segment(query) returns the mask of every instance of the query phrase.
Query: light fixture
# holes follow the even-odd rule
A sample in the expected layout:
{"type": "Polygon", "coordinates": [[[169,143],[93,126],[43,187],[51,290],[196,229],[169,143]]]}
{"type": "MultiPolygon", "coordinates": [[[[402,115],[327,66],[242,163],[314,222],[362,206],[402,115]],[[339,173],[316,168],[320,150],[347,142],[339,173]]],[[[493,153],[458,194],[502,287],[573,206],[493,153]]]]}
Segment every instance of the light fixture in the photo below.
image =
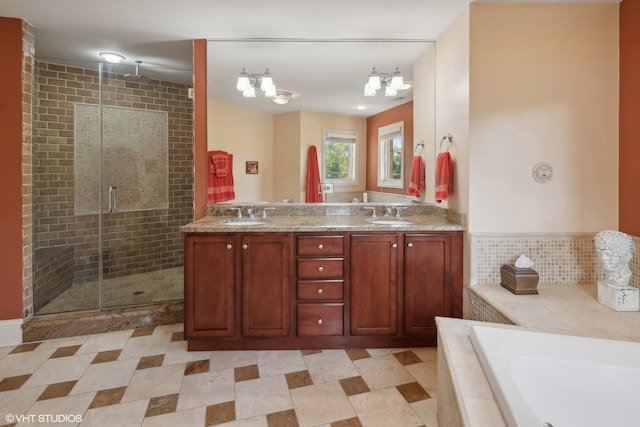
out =
{"type": "Polygon", "coordinates": [[[277,91],[275,95],[271,97],[272,101],[277,104],[282,105],[287,104],[290,100],[292,96],[292,92],[281,91],[277,91]]]}
{"type": "Polygon", "coordinates": [[[398,91],[404,89],[404,80],[398,68],[396,67],[394,73],[379,73],[374,66],[368,77],[364,90],[364,96],[375,96],[378,90],[385,88],[385,96],[396,96],[398,91]]]}
{"type": "Polygon", "coordinates": [[[260,88],[266,97],[272,98],[277,95],[276,87],[273,82],[273,79],[267,67],[265,72],[261,74],[248,73],[244,67],[237,78],[237,89],[246,97],[256,97],[256,88],[260,88]]]}
{"type": "Polygon", "coordinates": [[[99,55],[100,56],[106,61],[110,63],[119,63],[125,60],[125,57],[119,54],[108,52],[100,52],[99,55]]]}

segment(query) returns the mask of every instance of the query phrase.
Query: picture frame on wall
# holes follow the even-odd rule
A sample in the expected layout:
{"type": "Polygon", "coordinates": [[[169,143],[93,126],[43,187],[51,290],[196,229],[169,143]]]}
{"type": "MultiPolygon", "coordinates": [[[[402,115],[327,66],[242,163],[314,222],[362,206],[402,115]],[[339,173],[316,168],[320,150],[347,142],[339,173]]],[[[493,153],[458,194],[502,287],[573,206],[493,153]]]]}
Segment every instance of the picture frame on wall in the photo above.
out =
{"type": "Polygon", "coordinates": [[[246,161],[246,174],[258,174],[258,161],[246,161]]]}

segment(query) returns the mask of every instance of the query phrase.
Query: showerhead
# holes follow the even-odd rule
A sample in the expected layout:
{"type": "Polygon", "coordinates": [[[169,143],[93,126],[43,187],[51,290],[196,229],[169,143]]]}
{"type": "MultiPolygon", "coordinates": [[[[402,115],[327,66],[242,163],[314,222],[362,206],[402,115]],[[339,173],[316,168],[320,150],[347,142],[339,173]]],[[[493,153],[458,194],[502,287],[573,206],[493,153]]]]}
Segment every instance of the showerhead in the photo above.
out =
{"type": "Polygon", "coordinates": [[[148,83],[152,80],[142,75],[140,75],[139,71],[139,67],[142,62],[142,61],[137,60],[135,61],[136,65],[135,74],[125,74],[124,77],[125,80],[130,82],[141,83],[148,83]]]}

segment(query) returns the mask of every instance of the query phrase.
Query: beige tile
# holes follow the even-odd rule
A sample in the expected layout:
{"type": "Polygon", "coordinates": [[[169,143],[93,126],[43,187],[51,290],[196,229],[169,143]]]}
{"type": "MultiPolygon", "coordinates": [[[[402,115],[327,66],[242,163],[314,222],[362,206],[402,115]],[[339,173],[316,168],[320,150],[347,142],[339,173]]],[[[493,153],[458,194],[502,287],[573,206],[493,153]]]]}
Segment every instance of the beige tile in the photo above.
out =
{"type": "Polygon", "coordinates": [[[134,400],[145,399],[179,392],[181,386],[185,364],[177,364],[140,370],[135,371],[122,401],[126,402],[134,400]]]}
{"type": "Polygon", "coordinates": [[[90,365],[78,381],[70,394],[76,394],[94,391],[104,390],[128,385],[136,368],[137,363],[136,359],[127,359],[90,365]]]}
{"type": "Polygon", "coordinates": [[[234,369],[227,369],[191,375],[183,377],[182,386],[180,392],[180,397],[178,401],[177,410],[180,411],[200,406],[207,406],[234,400],[235,392],[234,369]]]}
{"type": "Polygon", "coordinates": [[[39,347],[35,350],[23,353],[12,353],[7,355],[0,360],[0,377],[8,377],[27,374],[31,374],[37,371],[49,358],[55,349],[56,348],[39,347]]]}
{"type": "Polygon", "coordinates": [[[406,369],[427,392],[433,397],[437,396],[437,360],[433,360],[411,365],[405,367],[406,369]]]}
{"type": "Polygon", "coordinates": [[[267,414],[293,408],[292,402],[284,375],[278,375],[235,383],[236,409],[236,418],[238,419],[267,414]]]}
{"type": "Polygon", "coordinates": [[[145,418],[142,424],[143,427],[164,427],[187,426],[205,426],[205,418],[206,408],[202,407],[197,408],[150,417],[145,418]]]}
{"type": "Polygon", "coordinates": [[[131,336],[131,330],[127,330],[121,331],[112,332],[90,335],[78,351],[78,354],[87,353],[97,353],[105,351],[122,349],[131,336]]]}
{"type": "Polygon", "coordinates": [[[170,338],[162,334],[152,334],[143,336],[133,337],[128,340],[120,356],[120,359],[139,357],[161,354],[165,353],[170,342],[170,338]]]}
{"type": "Polygon", "coordinates": [[[424,423],[396,389],[392,387],[352,396],[349,398],[364,427],[373,426],[392,426],[415,427],[420,426],[424,423]]]}
{"type": "MultiPolygon", "coordinates": [[[[321,353],[315,354],[309,356],[305,356],[305,360],[308,366],[308,370],[315,385],[316,384],[334,381],[359,375],[352,361],[344,350],[325,350],[321,353]]],[[[362,360],[369,360],[367,359],[359,359],[362,360]]]]}
{"type": "Polygon", "coordinates": [[[381,356],[358,360],[354,362],[357,369],[369,387],[373,390],[389,387],[393,387],[398,385],[415,381],[415,380],[393,355],[390,354],[385,356],[381,356]]]}
{"type": "Polygon", "coordinates": [[[257,351],[257,359],[260,375],[262,377],[285,374],[286,373],[300,371],[306,369],[306,366],[299,350],[285,350],[281,351],[257,351]]]}
{"type": "Polygon", "coordinates": [[[0,419],[3,423],[8,414],[16,415],[17,414],[24,414],[38,398],[46,388],[48,386],[43,385],[35,387],[25,388],[0,392],[0,419]]]}
{"type": "Polygon", "coordinates": [[[437,347],[433,347],[429,348],[415,348],[411,350],[424,362],[430,361],[433,360],[437,360],[437,347]]]}
{"type": "Polygon", "coordinates": [[[224,369],[240,367],[252,365],[257,365],[257,352],[252,350],[247,351],[217,351],[211,352],[210,359],[211,360],[210,367],[211,371],[220,369],[224,369]]]}
{"type": "Polygon", "coordinates": [[[94,354],[83,354],[69,357],[50,359],[43,363],[41,367],[37,370],[24,385],[29,387],[37,385],[50,384],[79,379],[90,364],[95,356],[94,354]]]}
{"type": "Polygon", "coordinates": [[[415,402],[410,404],[411,408],[415,411],[422,420],[426,427],[438,427],[437,416],[437,410],[438,398],[431,398],[415,402]]]}
{"type": "MultiPolygon", "coordinates": [[[[64,415],[78,417],[82,417],[89,406],[94,397],[95,393],[86,393],[78,395],[72,395],[51,399],[38,401],[33,404],[27,413],[28,415],[33,414],[37,416],[42,415],[64,415]]],[[[45,425],[66,426],[77,426],[78,422],[63,423],[65,422],[57,422],[53,423],[44,423],[45,425]]]]}
{"type": "Polygon", "coordinates": [[[180,363],[185,363],[210,358],[211,352],[207,351],[187,351],[187,341],[171,341],[168,345],[163,363],[164,365],[180,363]]]}
{"type": "Polygon", "coordinates": [[[353,417],[356,415],[347,396],[338,382],[332,382],[308,386],[291,390],[291,395],[300,427],[306,427],[315,426],[319,424],[328,423],[353,417]]]}
{"type": "Polygon", "coordinates": [[[148,405],[148,400],[144,399],[120,404],[98,407],[88,410],[83,418],[82,427],[126,426],[136,426],[141,425],[148,405]]]}

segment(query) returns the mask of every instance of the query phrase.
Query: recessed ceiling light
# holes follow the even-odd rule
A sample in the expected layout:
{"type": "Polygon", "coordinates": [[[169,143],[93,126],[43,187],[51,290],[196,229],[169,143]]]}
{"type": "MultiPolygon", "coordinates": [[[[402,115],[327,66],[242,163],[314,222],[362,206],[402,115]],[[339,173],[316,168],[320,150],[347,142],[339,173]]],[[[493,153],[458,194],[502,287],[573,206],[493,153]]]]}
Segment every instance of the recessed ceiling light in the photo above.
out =
{"type": "Polygon", "coordinates": [[[102,52],[98,54],[106,61],[112,63],[119,63],[125,60],[125,57],[119,54],[107,52],[102,52]]]}
{"type": "Polygon", "coordinates": [[[359,110],[364,110],[368,107],[366,105],[360,104],[361,105],[357,105],[356,108],[359,110]]]}

